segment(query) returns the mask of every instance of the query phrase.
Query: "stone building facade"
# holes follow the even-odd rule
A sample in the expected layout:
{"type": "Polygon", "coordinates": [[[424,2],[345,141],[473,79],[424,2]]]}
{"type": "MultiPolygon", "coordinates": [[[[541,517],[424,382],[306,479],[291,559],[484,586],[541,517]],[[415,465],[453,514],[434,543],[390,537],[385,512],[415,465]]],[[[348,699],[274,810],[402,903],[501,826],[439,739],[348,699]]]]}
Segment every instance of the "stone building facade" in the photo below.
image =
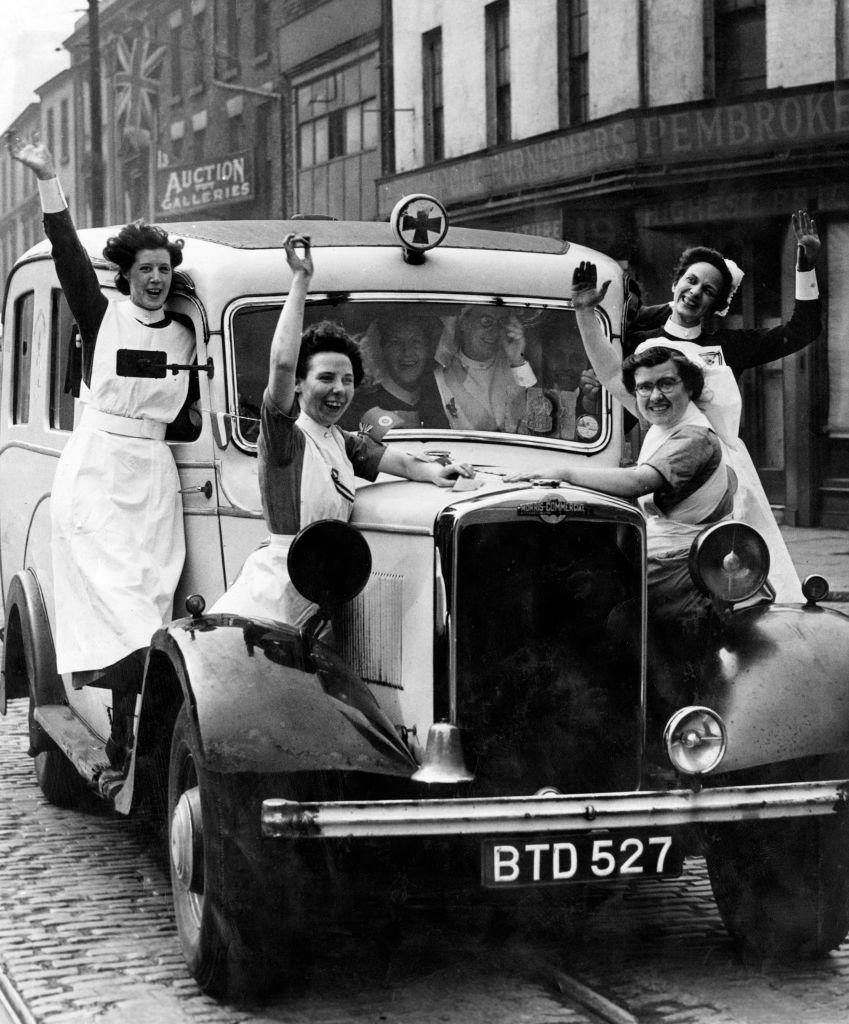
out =
{"type": "Polygon", "coordinates": [[[744,375],[745,436],[778,515],[790,523],[849,526],[849,307],[845,269],[849,258],[849,190],[844,171],[849,150],[849,2],[841,0],[581,0],[463,0],[421,0],[413,4],[398,0],[393,5],[394,106],[412,113],[395,119],[395,172],[379,184],[378,215],[385,216],[403,193],[420,191],[440,196],[458,223],[556,235],[594,246],[616,257],[636,277],[651,302],[669,298],[672,266],[682,248],[697,243],[714,245],[748,271],[732,310],[736,323],[770,327],[789,313],[794,293],[791,211],[806,208],[814,212],[825,245],[818,273],[827,312],[823,338],[803,353],[744,375]]]}

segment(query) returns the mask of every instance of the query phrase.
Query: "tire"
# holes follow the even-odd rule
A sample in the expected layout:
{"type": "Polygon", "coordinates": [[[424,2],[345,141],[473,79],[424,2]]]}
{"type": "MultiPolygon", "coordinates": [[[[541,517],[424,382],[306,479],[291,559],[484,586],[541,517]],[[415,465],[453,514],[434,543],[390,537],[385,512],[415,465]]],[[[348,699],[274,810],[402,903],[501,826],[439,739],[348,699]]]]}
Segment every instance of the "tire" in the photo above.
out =
{"type": "MultiPolygon", "coordinates": [[[[840,945],[849,931],[849,817],[845,812],[823,817],[744,822],[722,827],[707,838],[706,861],[714,896],[724,923],[743,962],[759,966],[783,960],[820,957],[840,945]]],[[[789,777],[785,771],[780,781],[802,781],[815,778],[846,778],[849,774],[849,759],[830,757],[800,766],[789,777]]]]}
{"type": "Polygon", "coordinates": [[[270,855],[260,850],[259,819],[264,777],[217,775],[204,770],[200,746],[185,704],[174,723],[170,755],[168,789],[169,853],[174,911],[179,938],[188,969],[204,993],[221,1000],[241,1002],[280,987],[300,974],[307,945],[308,913],[306,894],[312,891],[298,845],[276,841],[270,855]]]}
{"type": "Polygon", "coordinates": [[[29,727],[31,748],[40,751],[33,756],[33,761],[37,782],[46,800],[52,804],[61,808],[72,809],[78,808],[88,794],[86,784],[71,763],[55,743],[40,727],[34,720],[35,701],[31,695],[29,709],[29,727]]]}

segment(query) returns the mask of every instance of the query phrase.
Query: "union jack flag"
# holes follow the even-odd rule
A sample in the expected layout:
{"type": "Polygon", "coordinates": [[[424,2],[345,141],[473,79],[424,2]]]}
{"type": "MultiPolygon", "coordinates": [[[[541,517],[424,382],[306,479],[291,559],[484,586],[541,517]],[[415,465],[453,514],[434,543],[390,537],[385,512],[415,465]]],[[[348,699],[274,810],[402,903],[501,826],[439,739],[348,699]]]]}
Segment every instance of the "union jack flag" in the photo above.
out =
{"type": "Polygon", "coordinates": [[[118,122],[125,130],[135,134],[149,131],[153,124],[154,104],[157,100],[159,88],[159,75],[166,47],[155,43],[145,34],[128,40],[118,36],[116,40],[115,111],[118,122]]]}

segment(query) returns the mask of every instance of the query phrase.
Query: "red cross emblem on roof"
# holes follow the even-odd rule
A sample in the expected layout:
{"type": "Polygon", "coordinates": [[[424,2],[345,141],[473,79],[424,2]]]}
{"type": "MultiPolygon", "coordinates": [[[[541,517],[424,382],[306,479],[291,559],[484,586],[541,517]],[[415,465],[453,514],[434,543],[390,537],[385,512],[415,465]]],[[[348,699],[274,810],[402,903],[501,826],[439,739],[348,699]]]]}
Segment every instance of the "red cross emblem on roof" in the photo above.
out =
{"type": "Polygon", "coordinates": [[[448,227],[448,220],[446,212],[440,203],[432,197],[420,194],[406,197],[399,202],[393,211],[390,219],[397,238],[406,249],[421,252],[439,245],[445,237],[448,227]]]}

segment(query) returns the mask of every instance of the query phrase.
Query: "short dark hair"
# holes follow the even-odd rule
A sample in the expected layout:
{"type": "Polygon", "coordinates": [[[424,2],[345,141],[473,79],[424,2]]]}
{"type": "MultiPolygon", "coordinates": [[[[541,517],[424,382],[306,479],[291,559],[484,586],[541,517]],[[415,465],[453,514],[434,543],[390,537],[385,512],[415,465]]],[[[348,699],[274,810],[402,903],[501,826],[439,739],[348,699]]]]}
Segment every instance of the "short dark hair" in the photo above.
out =
{"type": "Polygon", "coordinates": [[[145,249],[166,249],[169,254],[172,270],[182,262],[184,239],[171,239],[164,229],[141,220],[137,220],[124,226],[116,236],[109,237],[103,251],[104,257],[119,268],[119,272],[115,277],[115,285],[124,296],[130,293],[129,283],[124,275],[130,270],[139,251],[145,249]]]}
{"type": "Polygon", "coordinates": [[[693,401],[697,400],[701,395],[704,387],[704,375],[700,366],[690,360],[677,350],[658,345],[644,350],[638,354],[631,354],[622,363],[622,381],[629,394],[635,394],[635,369],[657,366],[667,361],[673,362],[685,388],[693,401]]]}
{"type": "Polygon", "coordinates": [[[382,346],[397,330],[408,328],[416,328],[420,330],[425,340],[434,349],[438,341],[439,330],[441,325],[437,317],[424,313],[417,312],[415,313],[383,317],[379,322],[379,338],[382,346]]]}
{"type": "Polygon", "coordinates": [[[351,362],[355,388],[362,382],[364,371],[359,347],[340,324],[325,320],[312,325],[303,331],[295,374],[296,380],[303,380],[308,373],[312,357],[322,352],[334,352],[348,356],[351,362]]]}
{"type": "Polygon", "coordinates": [[[733,286],[733,278],[720,251],[704,246],[696,246],[686,249],[680,256],[673,273],[673,285],[677,283],[687,268],[696,263],[705,262],[717,269],[721,276],[722,282],[711,311],[724,309],[728,303],[728,298],[733,286]]]}

